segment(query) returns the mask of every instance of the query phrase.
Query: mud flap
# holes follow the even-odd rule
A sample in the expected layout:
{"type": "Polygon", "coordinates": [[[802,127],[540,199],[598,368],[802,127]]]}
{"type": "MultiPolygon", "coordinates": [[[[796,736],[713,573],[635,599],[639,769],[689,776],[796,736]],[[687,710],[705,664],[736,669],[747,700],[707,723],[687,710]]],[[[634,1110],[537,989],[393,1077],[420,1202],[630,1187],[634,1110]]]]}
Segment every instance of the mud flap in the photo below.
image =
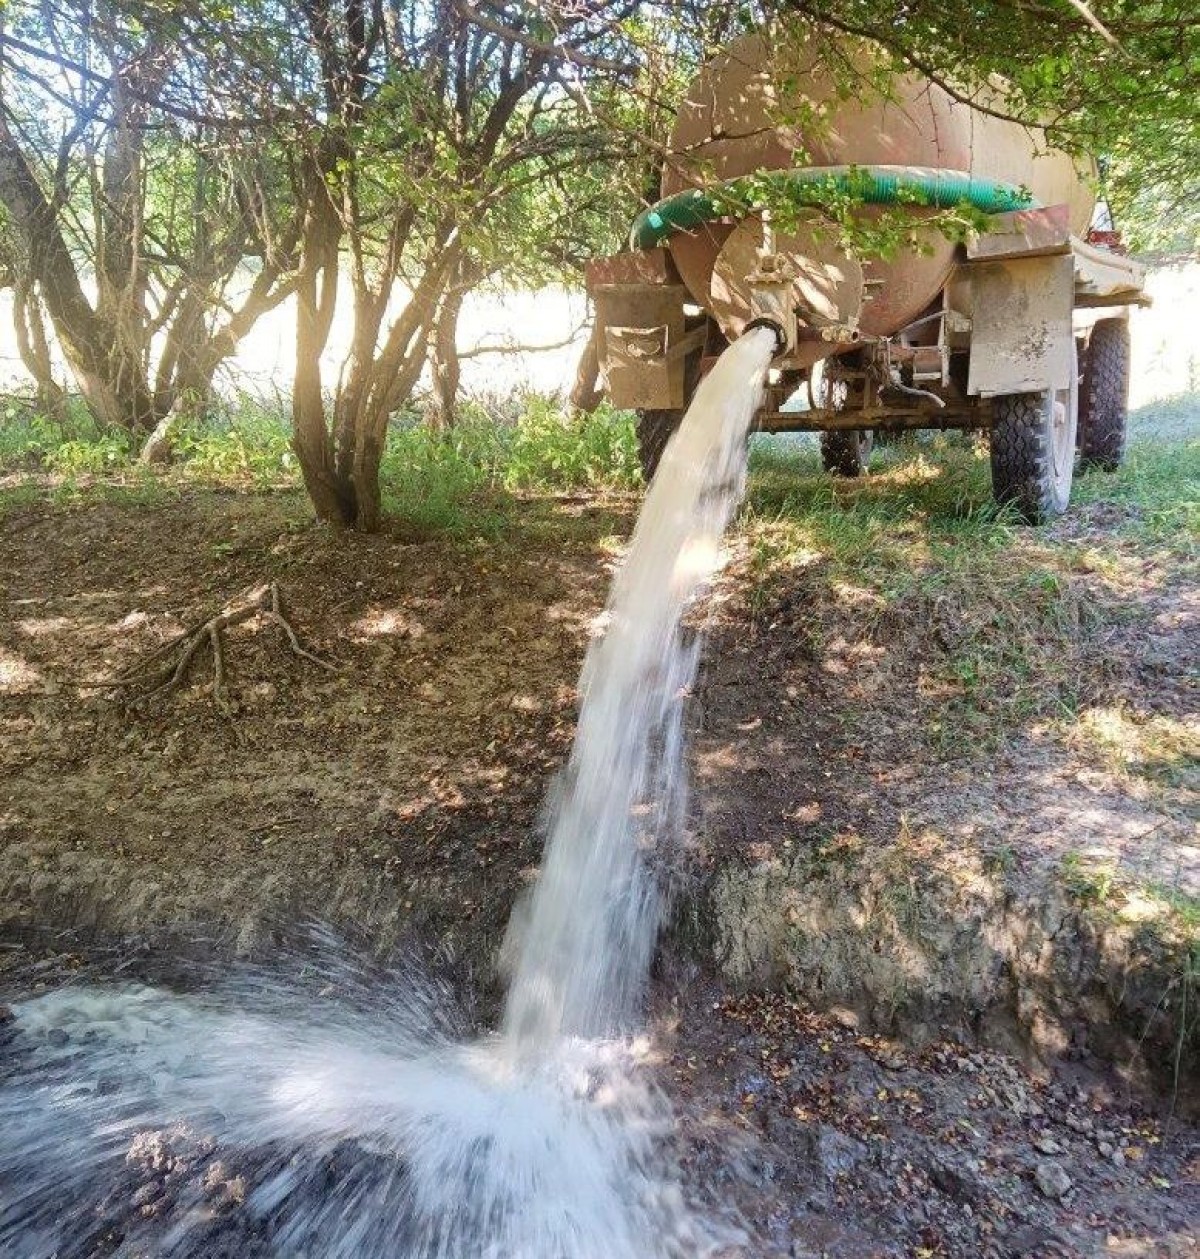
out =
{"type": "Polygon", "coordinates": [[[666,363],[666,355],[670,329],[666,323],[654,327],[607,325],[603,328],[603,368],[609,396],[617,405],[634,408],[655,409],[681,406],[683,401],[682,362],[677,367],[666,363]]]}
{"type": "Polygon", "coordinates": [[[972,396],[991,397],[1064,389],[1069,385],[1072,361],[1072,316],[1074,293],[1074,264],[1070,254],[983,261],[968,265],[971,288],[972,328],[968,391],[972,396]]]}

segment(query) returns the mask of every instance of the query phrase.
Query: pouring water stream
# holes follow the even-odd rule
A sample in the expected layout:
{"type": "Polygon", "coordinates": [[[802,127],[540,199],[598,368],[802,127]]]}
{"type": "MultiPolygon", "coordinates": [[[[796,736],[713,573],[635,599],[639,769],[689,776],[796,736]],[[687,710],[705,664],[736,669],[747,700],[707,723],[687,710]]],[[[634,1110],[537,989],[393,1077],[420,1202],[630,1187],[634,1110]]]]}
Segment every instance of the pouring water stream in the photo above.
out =
{"type": "Polygon", "coordinates": [[[624,1025],[636,1008],[658,925],[658,897],[643,852],[667,833],[683,792],[682,697],[694,678],[700,644],[685,644],[680,633],[683,613],[718,567],[722,538],[744,490],[747,430],[759,403],[765,371],[774,351],[775,333],[759,327],[734,344],[702,383],[686,418],[668,446],[640,513],[625,561],[611,587],[606,631],[586,655],[581,682],[583,697],[574,747],[553,821],[507,1005],[504,1031],[521,1048],[551,1043],[557,1036],[603,1036],[624,1025]]]}

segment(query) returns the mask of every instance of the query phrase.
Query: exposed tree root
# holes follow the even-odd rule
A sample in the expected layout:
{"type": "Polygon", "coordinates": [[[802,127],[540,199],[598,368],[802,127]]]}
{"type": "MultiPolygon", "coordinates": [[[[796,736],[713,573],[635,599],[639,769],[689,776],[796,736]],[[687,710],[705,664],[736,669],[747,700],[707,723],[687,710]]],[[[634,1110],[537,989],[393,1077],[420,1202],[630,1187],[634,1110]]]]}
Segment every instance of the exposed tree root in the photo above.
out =
{"type": "Polygon", "coordinates": [[[253,586],[226,604],[219,613],[187,629],[105,684],[109,688],[141,688],[141,693],[130,701],[132,707],[142,707],[179,689],[187,680],[193,661],[206,645],[211,649],[213,673],[213,701],[225,714],[230,712],[227,687],[223,633],[230,627],[258,617],[273,622],[282,629],[294,654],[330,672],[338,672],[335,665],[306,650],[284,612],[281,594],[275,581],[253,586]]]}

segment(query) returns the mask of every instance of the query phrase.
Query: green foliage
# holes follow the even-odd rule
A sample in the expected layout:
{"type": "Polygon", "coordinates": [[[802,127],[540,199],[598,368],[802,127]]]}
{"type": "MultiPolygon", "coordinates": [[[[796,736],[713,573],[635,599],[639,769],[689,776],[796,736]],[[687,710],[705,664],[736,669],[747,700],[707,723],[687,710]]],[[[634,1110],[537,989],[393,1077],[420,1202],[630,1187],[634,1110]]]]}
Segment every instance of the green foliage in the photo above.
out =
{"type": "MultiPolygon", "coordinates": [[[[516,493],[543,494],[580,490],[630,489],[641,482],[632,414],[603,405],[592,415],[574,415],[551,399],[527,394],[496,416],[475,402],[463,404],[460,423],[442,435],[431,430],[413,412],[403,416],[390,427],[381,470],[386,510],[414,532],[494,535],[504,525],[504,499],[516,493]]],[[[182,425],[173,436],[174,462],[166,476],[235,485],[299,484],[288,414],[281,408],[246,397],[182,425]]],[[[13,403],[0,413],[0,468],[50,473],[65,477],[128,472],[138,451],[121,431],[101,431],[83,407],[70,406],[67,420],[54,421],[13,403]]]]}
{"type": "Polygon", "coordinates": [[[129,462],[130,444],[127,436],[119,430],[109,430],[90,440],[70,440],[47,453],[46,465],[51,471],[68,476],[83,474],[101,474],[118,469],[129,462]]]}
{"type": "Polygon", "coordinates": [[[512,418],[490,416],[476,404],[463,406],[460,422],[446,434],[437,434],[413,419],[391,428],[381,470],[386,512],[415,532],[494,535],[503,527],[505,496],[515,493],[551,493],[584,489],[627,489],[641,482],[632,415],[603,405],[592,415],[575,416],[545,397],[525,396],[512,418]]]}
{"type": "Polygon", "coordinates": [[[291,432],[285,416],[277,409],[268,409],[255,399],[242,398],[237,405],[182,426],[174,438],[175,455],[186,474],[212,480],[249,480],[259,484],[295,478],[297,463],[291,445],[291,432]]]}
{"type": "Polygon", "coordinates": [[[44,465],[47,453],[61,445],[65,438],[59,425],[42,415],[9,403],[0,414],[0,468],[11,470],[24,468],[35,469],[44,465]]]}
{"type": "Polygon", "coordinates": [[[946,6],[936,0],[917,0],[904,6],[903,21],[896,21],[896,9],[867,0],[836,0],[822,5],[792,4],[820,27],[869,38],[887,52],[884,65],[932,76],[958,96],[1045,127],[1048,142],[1069,151],[1104,158],[1101,191],[1108,196],[1119,226],[1128,225],[1136,247],[1194,244],[1200,225],[1200,198],[1196,174],[1200,167],[1200,114],[1196,109],[1196,84],[1200,71],[1200,29],[1192,0],[1139,0],[1090,8],[1105,28],[1102,34],[1087,17],[1085,6],[1056,5],[1039,8],[1013,0],[974,0],[948,20],[946,6]]]}
{"type": "Polygon", "coordinates": [[[633,486],[640,478],[636,439],[630,413],[615,411],[606,403],[589,416],[575,416],[545,398],[529,397],[521,416],[508,434],[502,481],[506,489],[571,489],[633,486]]]}
{"type": "MultiPolygon", "coordinates": [[[[1189,893],[1182,888],[1156,883],[1151,883],[1143,886],[1143,893],[1152,899],[1164,905],[1177,922],[1181,930],[1193,941],[1195,949],[1200,949],[1200,897],[1189,893]]],[[[1200,954],[1196,954],[1196,961],[1200,963],[1200,954]]]]}
{"type": "Polygon", "coordinates": [[[78,473],[99,473],[112,470],[129,461],[131,445],[123,432],[102,429],[87,409],[76,400],[66,401],[57,416],[47,416],[16,400],[0,401],[0,470],[22,471],[44,470],[67,475],[78,473]]]}
{"type": "Polygon", "coordinates": [[[1083,905],[1102,906],[1108,903],[1116,890],[1116,876],[1111,866],[1087,861],[1080,853],[1068,852],[1061,860],[1061,877],[1068,892],[1083,905]]]}
{"type": "Polygon", "coordinates": [[[398,521],[406,531],[424,536],[435,534],[495,536],[503,526],[503,514],[485,492],[491,487],[500,450],[486,426],[456,428],[443,437],[422,424],[411,420],[390,430],[380,473],[385,515],[398,521]]]}

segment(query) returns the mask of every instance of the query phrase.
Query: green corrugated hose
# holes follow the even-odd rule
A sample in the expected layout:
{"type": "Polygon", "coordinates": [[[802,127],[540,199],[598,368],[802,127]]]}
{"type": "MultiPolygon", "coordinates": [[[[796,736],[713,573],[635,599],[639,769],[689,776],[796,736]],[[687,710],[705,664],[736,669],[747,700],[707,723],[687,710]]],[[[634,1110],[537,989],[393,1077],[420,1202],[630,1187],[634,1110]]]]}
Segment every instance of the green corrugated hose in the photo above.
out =
{"type": "Polygon", "coordinates": [[[794,204],[819,207],[832,197],[849,195],[869,205],[908,205],[946,209],[966,202],[987,215],[1036,207],[1040,204],[1023,188],[957,171],[918,167],[882,166],[832,166],[761,172],[751,177],[730,180],[710,189],[690,189],[663,200],[638,215],[630,229],[630,248],[649,250],[677,232],[689,230],[731,213],[734,207],[753,202],[753,188],[765,179],[789,194],[794,204]]]}

